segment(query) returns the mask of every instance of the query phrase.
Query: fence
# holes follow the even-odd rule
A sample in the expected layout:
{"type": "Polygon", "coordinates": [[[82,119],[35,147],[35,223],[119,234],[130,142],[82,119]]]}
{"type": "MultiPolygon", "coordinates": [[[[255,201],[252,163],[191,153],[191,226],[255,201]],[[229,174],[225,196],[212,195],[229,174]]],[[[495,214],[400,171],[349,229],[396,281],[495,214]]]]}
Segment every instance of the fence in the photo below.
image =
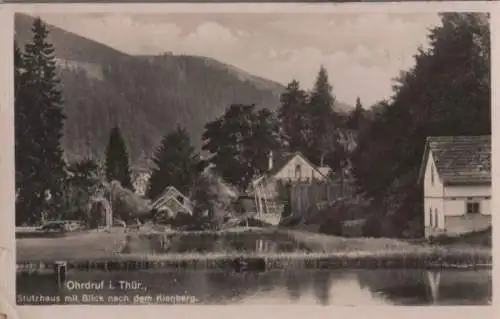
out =
{"type": "Polygon", "coordinates": [[[342,183],[338,182],[309,181],[311,182],[298,182],[287,185],[288,189],[290,209],[290,214],[297,216],[303,216],[308,209],[315,204],[322,202],[331,202],[338,198],[352,194],[352,188],[351,183],[347,182],[342,183]]]}

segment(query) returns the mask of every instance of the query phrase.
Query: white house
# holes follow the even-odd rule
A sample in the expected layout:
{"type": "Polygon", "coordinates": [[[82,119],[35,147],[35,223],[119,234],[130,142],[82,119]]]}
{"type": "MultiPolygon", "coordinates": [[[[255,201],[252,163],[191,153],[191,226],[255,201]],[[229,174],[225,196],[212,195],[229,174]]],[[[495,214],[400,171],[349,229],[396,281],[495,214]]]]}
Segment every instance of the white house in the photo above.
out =
{"type": "Polygon", "coordinates": [[[328,180],[328,175],[331,171],[330,167],[326,166],[322,167],[317,166],[310,162],[301,152],[286,153],[282,153],[276,156],[271,152],[269,156],[268,169],[266,173],[258,177],[252,181],[253,191],[257,188],[261,189],[262,195],[268,198],[272,198],[277,196],[277,182],[293,182],[317,180],[328,180]]]}
{"type": "Polygon", "coordinates": [[[427,138],[420,170],[419,182],[423,185],[424,207],[424,217],[425,237],[429,237],[441,234],[453,236],[473,231],[483,230],[491,226],[491,136],[444,136],[427,138]]]}

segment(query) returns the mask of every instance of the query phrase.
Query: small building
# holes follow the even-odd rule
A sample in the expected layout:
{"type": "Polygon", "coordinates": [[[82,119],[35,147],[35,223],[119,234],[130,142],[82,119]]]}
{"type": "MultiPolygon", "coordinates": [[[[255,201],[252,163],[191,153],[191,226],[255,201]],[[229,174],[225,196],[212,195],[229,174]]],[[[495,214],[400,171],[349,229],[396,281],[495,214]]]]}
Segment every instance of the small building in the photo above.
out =
{"type": "Polygon", "coordinates": [[[160,195],[153,201],[152,206],[153,209],[159,212],[164,212],[168,217],[172,218],[176,216],[180,212],[188,214],[192,216],[193,214],[193,206],[190,200],[173,186],[169,186],[165,188],[165,189],[161,195],[160,195]]]}
{"type": "Polygon", "coordinates": [[[258,177],[252,181],[253,191],[260,190],[263,197],[272,198],[278,196],[277,183],[281,182],[283,183],[304,182],[316,180],[319,181],[324,181],[328,180],[328,176],[331,172],[331,168],[327,166],[319,167],[310,162],[301,152],[283,153],[276,156],[271,152],[269,156],[268,171],[264,174],[258,177]]]}
{"type": "Polygon", "coordinates": [[[426,238],[439,235],[445,235],[454,236],[470,232],[483,230],[491,226],[491,135],[486,136],[439,136],[427,138],[420,171],[419,181],[423,187],[424,207],[424,225],[426,238]]]}
{"type": "Polygon", "coordinates": [[[274,224],[278,223],[281,217],[285,205],[280,201],[280,184],[295,183],[299,182],[326,181],[331,171],[330,167],[319,167],[310,162],[301,152],[287,153],[283,153],[276,156],[271,152],[269,156],[268,171],[252,181],[250,193],[254,198],[256,208],[259,218],[274,224]]]}

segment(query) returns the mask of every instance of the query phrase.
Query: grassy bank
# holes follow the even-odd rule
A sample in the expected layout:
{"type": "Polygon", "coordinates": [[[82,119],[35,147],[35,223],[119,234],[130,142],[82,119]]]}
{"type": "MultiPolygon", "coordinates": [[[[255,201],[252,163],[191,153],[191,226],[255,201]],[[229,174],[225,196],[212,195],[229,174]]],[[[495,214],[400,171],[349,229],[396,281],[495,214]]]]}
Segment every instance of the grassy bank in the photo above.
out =
{"type": "Polygon", "coordinates": [[[111,256],[120,251],[125,243],[126,235],[122,230],[117,229],[110,232],[96,231],[89,231],[70,233],[64,236],[50,237],[44,237],[16,238],[16,254],[17,260],[70,260],[75,259],[80,260],[85,259],[106,258],[111,256]]]}
{"type": "MultiPolygon", "coordinates": [[[[340,269],[344,268],[355,269],[399,269],[464,269],[491,268],[491,257],[479,256],[467,259],[451,255],[445,255],[429,253],[425,254],[404,254],[387,252],[383,254],[368,254],[360,252],[340,252],[338,253],[289,253],[267,254],[248,254],[244,256],[240,254],[229,254],[225,253],[203,254],[192,253],[156,255],[148,254],[137,254],[117,255],[107,258],[95,258],[91,261],[85,260],[70,260],[67,265],[69,272],[73,269],[84,271],[92,270],[111,271],[131,271],[148,269],[179,270],[194,270],[223,269],[241,271],[249,270],[260,271],[279,269],[340,269]]],[[[45,271],[53,272],[54,261],[39,260],[33,263],[18,263],[18,272],[45,271]]]]}
{"type": "Polygon", "coordinates": [[[124,233],[122,228],[109,232],[88,232],[61,238],[21,238],[17,240],[17,261],[43,261],[48,264],[58,260],[72,260],[75,268],[95,267],[99,269],[117,269],[156,268],[219,268],[232,267],[234,261],[242,257],[249,260],[257,260],[260,264],[265,263],[267,268],[281,268],[289,266],[311,268],[359,267],[363,268],[408,267],[470,267],[491,265],[491,248],[479,246],[455,246],[421,243],[412,243],[397,239],[381,238],[344,238],[302,231],[273,228],[235,228],[222,231],[169,232],[182,240],[183,236],[215,235],[231,233],[277,234],[284,235],[309,248],[309,252],[263,253],[224,251],[209,253],[162,253],[154,254],[140,248],[145,246],[137,245],[138,249],[133,249],[126,253],[120,253],[127,244],[139,243],[143,236],[165,234],[159,230],[145,229],[139,233],[124,233]]]}
{"type": "Polygon", "coordinates": [[[421,243],[421,244],[407,242],[403,240],[386,238],[346,238],[293,230],[295,231],[285,231],[293,238],[298,241],[303,243],[315,252],[322,253],[332,253],[350,255],[354,256],[358,255],[367,256],[367,258],[383,259],[388,258],[413,259],[432,259],[443,264],[450,263],[461,263],[462,261],[469,264],[486,262],[491,263],[491,259],[492,253],[491,248],[477,245],[453,245],[421,243]]]}

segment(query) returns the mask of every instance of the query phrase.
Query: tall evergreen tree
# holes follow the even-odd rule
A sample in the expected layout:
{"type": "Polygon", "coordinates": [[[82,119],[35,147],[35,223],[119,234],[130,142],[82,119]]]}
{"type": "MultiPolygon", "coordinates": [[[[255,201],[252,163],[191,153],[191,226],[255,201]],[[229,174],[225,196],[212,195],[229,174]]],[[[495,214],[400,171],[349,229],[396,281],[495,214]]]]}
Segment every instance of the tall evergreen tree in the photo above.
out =
{"type": "Polygon", "coordinates": [[[133,189],[129,164],[129,157],[126,145],[119,128],[115,126],[112,130],[110,136],[108,146],[106,152],[106,177],[108,181],[116,180],[120,182],[122,186],[129,189],[133,189]]]}
{"type": "Polygon", "coordinates": [[[355,176],[361,191],[384,207],[384,215],[393,214],[396,220],[394,224],[402,226],[400,232],[411,220],[422,217],[422,189],[417,179],[426,137],[444,135],[472,135],[491,134],[490,67],[490,35],[488,15],[477,13],[446,13],[441,15],[442,24],[429,31],[430,48],[426,50],[420,49],[415,56],[416,62],[414,67],[401,75],[394,89],[394,94],[391,102],[385,105],[360,136],[357,150],[353,158],[355,176]]]}
{"type": "Polygon", "coordinates": [[[310,148],[306,154],[316,165],[320,165],[326,155],[327,144],[331,144],[337,138],[330,136],[337,128],[337,120],[339,120],[333,109],[335,101],[335,97],[332,92],[332,87],[329,82],[328,73],[324,66],[321,66],[319,71],[313,88],[309,96],[307,111],[307,117],[308,121],[307,130],[309,135],[310,148]],[[333,130],[331,126],[335,126],[333,130]]]}
{"type": "Polygon", "coordinates": [[[15,90],[16,106],[15,110],[16,140],[16,172],[17,222],[36,221],[40,219],[44,213],[49,215],[57,212],[62,202],[62,194],[65,175],[65,164],[63,160],[63,152],[60,144],[65,116],[62,109],[62,97],[56,72],[53,44],[48,43],[47,38],[49,31],[39,18],[34,21],[32,29],[33,37],[31,43],[26,44],[22,54],[15,43],[15,90]]]}
{"type": "Polygon", "coordinates": [[[335,97],[332,92],[333,88],[329,81],[328,73],[325,67],[322,65],[319,71],[312,90],[310,94],[310,105],[315,108],[312,111],[314,115],[318,115],[327,114],[333,109],[335,101],[335,97]]]}
{"type": "Polygon", "coordinates": [[[197,177],[201,170],[198,165],[199,163],[197,156],[195,153],[188,134],[183,128],[178,128],[174,132],[166,135],[162,140],[160,146],[156,149],[153,160],[155,167],[152,172],[146,194],[147,198],[154,199],[162,193],[167,186],[173,186],[185,195],[188,195],[197,177]]]}
{"type": "Polygon", "coordinates": [[[305,126],[306,120],[305,113],[307,105],[307,93],[301,89],[298,81],[294,80],[288,84],[286,90],[282,94],[280,99],[281,103],[278,113],[278,117],[281,123],[281,132],[285,139],[287,148],[291,151],[300,151],[305,152],[307,149],[307,137],[305,131],[305,126]]]}
{"type": "Polygon", "coordinates": [[[361,127],[364,119],[365,111],[361,103],[361,101],[359,97],[357,97],[355,105],[355,107],[349,114],[347,126],[351,129],[359,130],[361,127]]]}

